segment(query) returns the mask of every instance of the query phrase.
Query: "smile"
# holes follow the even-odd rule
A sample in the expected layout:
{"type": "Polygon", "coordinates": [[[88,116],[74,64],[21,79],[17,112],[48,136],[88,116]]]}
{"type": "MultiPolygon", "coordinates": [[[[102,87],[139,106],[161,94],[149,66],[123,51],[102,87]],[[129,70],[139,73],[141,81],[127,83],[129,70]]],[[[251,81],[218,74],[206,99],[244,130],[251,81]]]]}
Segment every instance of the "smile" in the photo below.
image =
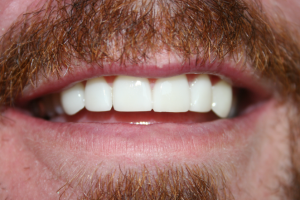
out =
{"type": "Polygon", "coordinates": [[[272,101],[267,101],[265,90],[257,85],[253,84],[247,88],[248,80],[252,78],[245,74],[235,71],[236,67],[224,64],[213,71],[213,66],[202,67],[191,65],[179,68],[177,64],[172,64],[173,72],[159,78],[155,78],[156,74],[162,74],[165,68],[147,67],[150,71],[139,71],[140,77],[137,76],[135,68],[127,68],[123,75],[114,76],[110,74],[122,73],[122,68],[115,68],[109,67],[101,69],[92,67],[84,74],[77,72],[58,80],[47,80],[49,84],[43,84],[40,90],[36,89],[27,96],[24,96],[22,102],[29,102],[24,106],[28,110],[25,115],[20,112],[11,109],[8,113],[19,119],[21,124],[31,124],[34,130],[27,138],[29,143],[47,140],[66,151],[74,151],[85,152],[93,157],[97,155],[100,160],[104,157],[117,158],[124,156],[134,160],[145,159],[158,159],[157,155],[163,156],[180,155],[200,158],[211,153],[214,148],[229,147],[238,142],[241,138],[245,139],[245,130],[250,130],[264,112],[269,109],[272,101]],[[44,94],[39,91],[47,91],[52,94],[44,94]],[[221,74],[223,70],[227,72],[227,75],[221,74]],[[70,145],[63,145],[67,140],[70,145]],[[47,131],[41,135],[40,130],[47,131]],[[145,79],[146,74],[151,77],[145,79]]]}

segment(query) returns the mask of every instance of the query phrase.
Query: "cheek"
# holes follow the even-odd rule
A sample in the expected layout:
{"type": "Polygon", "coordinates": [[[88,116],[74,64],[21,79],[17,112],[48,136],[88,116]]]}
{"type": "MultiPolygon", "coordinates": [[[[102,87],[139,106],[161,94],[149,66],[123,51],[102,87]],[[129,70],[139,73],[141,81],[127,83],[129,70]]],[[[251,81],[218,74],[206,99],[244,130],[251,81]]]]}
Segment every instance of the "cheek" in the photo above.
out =
{"type": "Polygon", "coordinates": [[[37,6],[41,7],[46,1],[47,0],[0,0],[0,36],[6,32],[6,31],[10,26],[20,15],[25,13],[28,11],[32,10],[37,6]]]}
{"type": "Polygon", "coordinates": [[[236,169],[238,175],[242,175],[237,180],[233,182],[233,193],[241,199],[248,199],[246,194],[256,194],[256,199],[274,199],[275,196],[283,193],[284,186],[289,186],[291,180],[293,175],[291,169],[292,164],[291,161],[291,154],[290,149],[291,145],[290,138],[290,120],[288,117],[286,105],[282,107],[279,107],[272,113],[267,114],[265,119],[256,129],[256,135],[250,143],[247,156],[251,155],[246,159],[240,161],[239,165],[236,169]],[[248,191],[246,193],[241,191],[248,191]],[[235,189],[239,188],[239,190],[235,189]]]}

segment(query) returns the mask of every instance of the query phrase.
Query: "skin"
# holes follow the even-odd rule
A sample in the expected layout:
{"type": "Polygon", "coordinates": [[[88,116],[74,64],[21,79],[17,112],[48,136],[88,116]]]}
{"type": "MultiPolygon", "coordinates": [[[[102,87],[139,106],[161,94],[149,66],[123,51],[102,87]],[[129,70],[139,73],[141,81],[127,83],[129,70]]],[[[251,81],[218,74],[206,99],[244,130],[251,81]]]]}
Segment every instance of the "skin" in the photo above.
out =
{"type": "MultiPolygon", "coordinates": [[[[241,139],[226,145],[222,143],[218,144],[209,151],[209,156],[203,156],[204,149],[200,150],[198,155],[188,157],[180,151],[176,152],[171,156],[159,152],[159,156],[153,154],[137,156],[130,152],[121,157],[117,155],[104,157],[100,160],[107,162],[99,169],[104,172],[113,167],[119,166],[139,170],[143,164],[153,170],[156,163],[167,163],[208,165],[212,168],[223,165],[223,170],[227,178],[227,184],[235,199],[289,199],[286,188],[290,188],[293,177],[293,167],[290,136],[290,118],[281,116],[289,116],[288,111],[291,105],[287,102],[278,105],[275,96],[261,115],[255,120],[254,129],[246,139],[241,139]],[[218,146],[226,146],[226,151],[218,146]],[[123,162],[118,161],[123,158],[123,162]]],[[[68,157],[64,152],[63,148],[51,148],[51,144],[36,141],[25,131],[33,129],[27,124],[22,122],[16,126],[12,120],[0,126],[0,199],[41,199],[58,199],[59,195],[56,192],[72,174],[72,170],[77,171],[75,164],[68,163],[65,168],[61,166],[68,157]]],[[[28,0],[5,0],[0,2],[0,36],[4,33],[20,14],[24,13],[28,8],[43,2],[28,0]]],[[[274,10],[281,10],[280,15],[285,15],[290,27],[299,31],[300,26],[299,22],[300,16],[299,12],[300,4],[297,0],[288,0],[267,1],[262,0],[262,4],[266,9],[266,13],[270,16],[274,16],[274,10]]],[[[71,162],[80,165],[83,160],[87,164],[87,172],[92,172],[95,156],[94,152],[84,152],[71,162]]],[[[13,112],[7,111],[5,116],[14,117],[13,112]]],[[[70,199],[76,199],[78,193],[74,192],[70,199]]]]}

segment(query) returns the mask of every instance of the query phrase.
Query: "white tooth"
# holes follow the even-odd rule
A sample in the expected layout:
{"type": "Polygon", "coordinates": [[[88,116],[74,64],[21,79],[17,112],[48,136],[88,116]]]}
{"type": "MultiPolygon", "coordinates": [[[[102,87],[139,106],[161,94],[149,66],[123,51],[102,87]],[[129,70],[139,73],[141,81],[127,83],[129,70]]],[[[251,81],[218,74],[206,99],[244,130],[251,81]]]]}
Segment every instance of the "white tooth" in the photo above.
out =
{"type": "Polygon", "coordinates": [[[112,106],[112,91],[111,87],[107,84],[106,80],[102,77],[98,78],[91,79],[86,82],[85,91],[85,106],[87,110],[92,111],[107,111],[111,110],[112,106]]]}
{"type": "Polygon", "coordinates": [[[182,75],[178,76],[158,79],[155,84],[153,90],[153,110],[157,112],[187,112],[189,108],[190,104],[190,92],[188,83],[187,79],[185,75],[182,75]]]}
{"type": "Polygon", "coordinates": [[[211,83],[210,79],[208,75],[199,75],[193,82],[191,85],[190,90],[191,88],[191,98],[190,111],[201,112],[208,112],[211,110],[212,102],[212,94],[211,83]]]}
{"type": "Polygon", "coordinates": [[[224,81],[220,81],[212,87],[212,109],[216,115],[217,114],[219,117],[223,118],[227,117],[231,108],[232,102],[232,89],[231,85],[230,85],[224,81]]]}
{"type": "Polygon", "coordinates": [[[144,78],[132,77],[124,76],[120,76],[115,79],[115,80],[113,84],[113,105],[115,110],[118,111],[125,111],[129,112],[134,111],[151,111],[152,109],[152,103],[151,90],[150,85],[148,79],[144,78]]]}
{"type": "Polygon", "coordinates": [[[68,115],[72,115],[84,108],[85,102],[84,91],[84,87],[82,83],[78,83],[72,87],[67,89],[61,93],[61,103],[64,110],[68,115]]]}

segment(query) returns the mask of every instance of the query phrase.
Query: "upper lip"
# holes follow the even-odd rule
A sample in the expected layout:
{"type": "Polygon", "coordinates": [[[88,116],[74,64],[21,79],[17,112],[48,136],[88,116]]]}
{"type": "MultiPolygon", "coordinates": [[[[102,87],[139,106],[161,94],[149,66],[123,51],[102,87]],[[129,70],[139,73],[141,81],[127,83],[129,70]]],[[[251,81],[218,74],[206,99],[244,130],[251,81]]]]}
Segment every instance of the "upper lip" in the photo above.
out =
{"type": "Polygon", "coordinates": [[[242,65],[239,63],[235,63],[223,61],[222,63],[217,62],[209,63],[202,65],[196,64],[196,60],[193,60],[188,63],[173,63],[167,64],[161,67],[157,67],[156,65],[149,65],[145,64],[141,65],[130,65],[122,66],[117,63],[100,66],[96,64],[91,64],[73,65],[67,69],[62,70],[59,74],[52,74],[52,76],[46,77],[40,73],[38,84],[36,85],[27,85],[24,89],[21,97],[17,99],[17,104],[25,104],[29,101],[47,94],[61,91],[63,89],[71,84],[91,78],[100,76],[123,75],[142,77],[153,78],[168,77],[180,74],[185,74],[202,73],[216,75],[228,80],[233,86],[249,90],[254,94],[262,98],[268,97],[271,93],[266,83],[261,80],[257,74],[251,67],[246,64],[242,65]]]}

